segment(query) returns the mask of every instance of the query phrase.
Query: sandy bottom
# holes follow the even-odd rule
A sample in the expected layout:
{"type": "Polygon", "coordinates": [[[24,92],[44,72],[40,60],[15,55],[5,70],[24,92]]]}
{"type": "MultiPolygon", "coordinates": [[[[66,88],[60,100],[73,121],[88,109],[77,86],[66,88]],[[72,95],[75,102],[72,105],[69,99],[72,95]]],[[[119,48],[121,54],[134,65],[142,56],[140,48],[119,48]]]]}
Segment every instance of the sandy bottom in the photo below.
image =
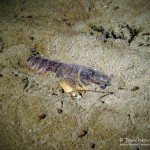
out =
{"type": "Polygon", "coordinates": [[[95,150],[120,149],[129,149],[140,150],[150,149],[150,89],[149,91],[150,83],[150,0],[108,0],[84,0],[78,1],[70,0],[66,1],[62,0],[51,1],[31,0],[8,0],[0,2],[1,9],[0,26],[0,126],[0,150],[84,150],[97,149],[95,150]],[[88,92],[82,95],[82,99],[73,98],[68,94],[63,92],[54,76],[43,77],[27,68],[26,63],[27,58],[35,51],[48,59],[62,62],[78,64],[94,68],[108,75],[112,80],[112,85],[103,91],[113,91],[113,95],[106,95],[102,93],[98,93],[88,92]]]}

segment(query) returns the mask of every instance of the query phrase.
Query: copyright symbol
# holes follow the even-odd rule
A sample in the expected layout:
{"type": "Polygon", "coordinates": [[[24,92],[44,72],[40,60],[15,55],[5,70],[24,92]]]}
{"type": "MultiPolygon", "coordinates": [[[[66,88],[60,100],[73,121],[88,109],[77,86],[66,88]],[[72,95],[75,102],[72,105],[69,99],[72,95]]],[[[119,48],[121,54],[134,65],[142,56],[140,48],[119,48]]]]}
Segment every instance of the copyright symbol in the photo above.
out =
{"type": "Polygon", "coordinates": [[[119,141],[122,142],[123,142],[123,138],[120,138],[119,141]]]}

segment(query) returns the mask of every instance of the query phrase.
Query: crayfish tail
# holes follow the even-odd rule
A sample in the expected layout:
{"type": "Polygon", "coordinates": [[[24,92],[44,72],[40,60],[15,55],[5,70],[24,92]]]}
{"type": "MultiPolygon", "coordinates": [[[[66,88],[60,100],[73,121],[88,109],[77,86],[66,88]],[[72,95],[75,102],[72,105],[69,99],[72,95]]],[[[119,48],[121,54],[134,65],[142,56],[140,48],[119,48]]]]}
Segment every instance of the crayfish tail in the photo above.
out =
{"type": "Polygon", "coordinates": [[[49,73],[54,72],[52,73],[56,73],[57,70],[61,64],[61,63],[54,61],[49,60],[41,57],[42,56],[37,55],[34,55],[30,56],[27,60],[27,66],[31,69],[32,69],[36,71],[36,73],[40,74],[44,74],[42,75],[45,76],[49,73]]]}

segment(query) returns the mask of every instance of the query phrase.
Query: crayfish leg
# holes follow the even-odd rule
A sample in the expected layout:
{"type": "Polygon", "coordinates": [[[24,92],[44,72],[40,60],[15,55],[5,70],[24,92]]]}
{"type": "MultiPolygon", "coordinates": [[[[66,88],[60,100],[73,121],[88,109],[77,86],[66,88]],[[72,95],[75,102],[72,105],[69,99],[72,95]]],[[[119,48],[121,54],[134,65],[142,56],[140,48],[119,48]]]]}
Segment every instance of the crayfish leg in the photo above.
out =
{"type": "Polygon", "coordinates": [[[66,93],[69,93],[73,91],[73,87],[70,86],[65,80],[61,80],[59,83],[59,84],[66,93]]]}
{"type": "Polygon", "coordinates": [[[84,95],[88,89],[87,87],[82,85],[83,86],[79,85],[76,85],[76,88],[74,90],[76,91],[71,92],[71,95],[73,98],[77,97],[75,98],[79,99],[83,97],[83,93],[84,95]]]}

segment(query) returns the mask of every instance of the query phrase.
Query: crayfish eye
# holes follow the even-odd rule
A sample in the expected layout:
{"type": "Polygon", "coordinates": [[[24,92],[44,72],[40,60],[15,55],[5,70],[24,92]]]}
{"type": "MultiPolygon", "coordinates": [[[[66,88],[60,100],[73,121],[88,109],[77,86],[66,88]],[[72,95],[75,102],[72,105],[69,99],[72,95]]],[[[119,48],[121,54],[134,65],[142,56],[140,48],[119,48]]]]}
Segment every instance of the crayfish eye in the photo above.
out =
{"type": "Polygon", "coordinates": [[[100,88],[103,89],[104,89],[108,86],[105,84],[100,84],[100,88]]]}

